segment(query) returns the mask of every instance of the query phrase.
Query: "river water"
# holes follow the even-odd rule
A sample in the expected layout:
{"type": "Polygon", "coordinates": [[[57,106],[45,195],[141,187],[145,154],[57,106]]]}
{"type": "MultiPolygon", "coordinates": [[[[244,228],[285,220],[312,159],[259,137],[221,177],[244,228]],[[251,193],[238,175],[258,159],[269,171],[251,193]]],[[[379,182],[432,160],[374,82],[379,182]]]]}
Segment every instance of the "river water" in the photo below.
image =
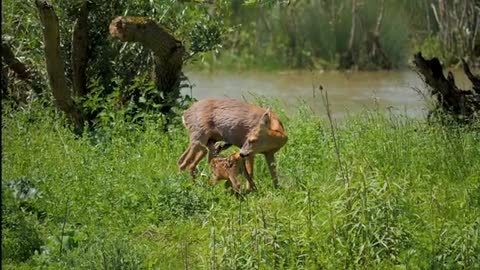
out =
{"type": "MultiPolygon", "coordinates": [[[[349,72],[340,72],[336,71],[328,72],[294,71],[266,72],[253,71],[241,72],[209,72],[187,71],[186,74],[193,86],[192,90],[188,89],[183,90],[183,94],[191,94],[198,99],[213,97],[245,98],[252,101],[256,95],[278,99],[288,112],[294,112],[301,102],[306,102],[318,115],[326,115],[319,88],[320,84],[328,95],[331,110],[335,118],[341,118],[348,114],[354,114],[365,109],[377,109],[390,111],[420,118],[426,114],[426,101],[413,89],[420,89],[425,93],[426,86],[417,73],[409,70],[404,71],[349,72]]],[[[463,89],[467,89],[472,86],[462,71],[458,70],[453,72],[458,86],[463,89]]]]}

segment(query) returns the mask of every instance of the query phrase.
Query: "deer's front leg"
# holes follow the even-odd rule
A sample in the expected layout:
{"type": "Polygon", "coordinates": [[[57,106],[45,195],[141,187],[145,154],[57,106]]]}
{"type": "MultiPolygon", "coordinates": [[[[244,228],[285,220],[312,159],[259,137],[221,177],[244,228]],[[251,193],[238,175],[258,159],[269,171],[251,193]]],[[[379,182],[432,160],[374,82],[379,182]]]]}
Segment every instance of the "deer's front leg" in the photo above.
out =
{"type": "Polygon", "coordinates": [[[274,153],[264,153],[265,157],[273,182],[274,189],[279,187],[278,178],[276,171],[276,165],[275,160],[274,153]]]}
{"type": "Polygon", "coordinates": [[[247,191],[251,192],[252,191],[256,190],[256,186],[253,180],[254,159],[254,157],[255,156],[251,155],[245,158],[245,169],[247,181],[247,191]]]}

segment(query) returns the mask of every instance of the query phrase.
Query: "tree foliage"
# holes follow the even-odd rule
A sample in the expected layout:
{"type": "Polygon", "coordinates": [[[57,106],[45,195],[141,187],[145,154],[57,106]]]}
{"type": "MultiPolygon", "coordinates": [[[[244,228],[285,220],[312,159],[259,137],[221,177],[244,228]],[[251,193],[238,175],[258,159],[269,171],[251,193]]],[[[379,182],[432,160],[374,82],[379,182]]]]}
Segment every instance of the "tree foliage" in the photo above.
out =
{"type": "Polygon", "coordinates": [[[408,0],[404,1],[386,0],[311,0],[307,1],[295,0],[236,0],[231,3],[232,12],[229,21],[230,25],[238,25],[225,42],[224,50],[217,59],[220,65],[230,59],[239,59],[249,66],[270,66],[280,68],[311,68],[334,69],[340,68],[372,70],[377,69],[393,69],[405,67],[413,49],[426,50],[429,57],[437,56],[448,65],[459,63],[461,58],[466,58],[473,62],[479,62],[480,52],[480,40],[478,33],[480,25],[480,2],[465,0],[456,1],[430,0],[426,1],[408,0]],[[347,53],[352,54],[345,59],[347,53]]]}
{"type": "MultiPolygon", "coordinates": [[[[136,110],[160,110],[159,102],[161,91],[147,91],[148,87],[144,85],[138,85],[138,81],[148,78],[153,71],[154,57],[150,50],[138,44],[122,43],[110,37],[108,31],[108,26],[114,17],[121,15],[147,17],[161,25],[181,40],[186,48],[184,59],[187,63],[196,60],[204,52],[217,49],[220,45],[227,28],[222,19],[228,10],[226,4],[220,1],[213,4],[198,2],[182,2],[170,0],[156,1],[116,1],[112,2],[98,1],[69,0],[65,1],[52,1],[53,8],[59,18],[61,54],[65,63],[66,88],[70,89],[76,84],[72,78],[76,65],[72,61],[72,38],[75,21],[85,14],[85,5],[89,13],[86,22],[88,26],[86,55],[88,59],[86,73],[86,92],[104,98],[112,94],[114,90],[121,91],[115,95],[119,96],[118,105],[125,107],[136,107],[136,110]],[[145,98],[148,102],[141,103],[145,98]],[[116,84],[121,81],[121,85],[116,84]]],[[[41,70],[40,78],[45,82],[47,77],[44,66],[45,58],[43,47],[42,29],[37,10],[30,4],[9,0],[4,2],[4,34],[9,36],[17,57],[22,60],[33,70],[41,70]]],[[[85,113],[91,120],[100,112],[89,110],[89,107],[84,107],[85,113]]],[[[80,105],[92,96],[82,96],[76,95],[76,103],[80,105]]],[[[48,99],[51,91],[45,91],[45,95],[48,99]]],[[[24,92],[25,89],[12,89],[24,92]]],[[[10,84],[11,88],[16,84],[10,84]]]]}
{"type": "MultiPolygon", "coordinates": [[[[165,99],[159,89],[152,88],[151,81],[155,59],[151,51],[140,44],[119,42],[108,35],[108,26],[115,16],[141,16],[146,17],[163,26],[185,45],[184,63],[200,66],[220,64],[226,67],[230,63],[236,67],[318,68],[323,69],[392,69],[404,67],[412,50],[421,51],[427,57],[437,57],[446,65],[457,64],[462,57],[475,64],[479,62],[480,50],[480,6],[478,1],[459,0],[454,2],[433,0],[424,1],[408,0],[404,1],[384,0],[361,1],[357,0],[257,0],[177,1],[173,0],[99,1],[70,0],[60,1],[51,1],[60,21],[60,44],[65,63],[66,84],[69,89],[76,89],[77,82],[71,79],[76,67],[72,60],[72,37],[75,23],[81,16],[87,2],[88,40],[85,89],[88,95],[74,101],[82,107],[87,119],[93,119],[104,110],[104,102],[93,106],[93,100],[115,101],[110,107],[117,107],[132,115],[145,111],[159,112],[165,99]]],[[[45,88],[47,75],[45,70],[42,32],[37,10],[30,2],[7,0],[3,4],[3,31],[2,42],[7,39],[15,57],[35,75],[36,89],[45,88]]],[[[13,72],[3,66],[2,77],[9,79],[8,89],[3,95],[27,102],[37,97],[32,91],[32,85],[13,76],[13,72]]],[[[43,91],[43,96],[51,102],[51,91],[43,91]]],[[[188,87],[188,80],[184,80],[179,87],[188,87]]],[[[177,106],[189,100],[176,100],[177,106]]]]}

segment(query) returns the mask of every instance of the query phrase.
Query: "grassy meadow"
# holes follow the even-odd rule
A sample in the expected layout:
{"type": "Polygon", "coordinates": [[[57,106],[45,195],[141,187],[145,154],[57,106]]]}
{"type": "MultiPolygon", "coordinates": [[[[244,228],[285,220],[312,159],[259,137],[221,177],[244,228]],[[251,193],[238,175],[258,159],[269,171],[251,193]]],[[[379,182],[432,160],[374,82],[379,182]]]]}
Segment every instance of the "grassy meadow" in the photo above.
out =
{"type": "Polygon", "coordinates": [[[188,174],[178,172],[176,161],[188,144],[186,131],[177,120],[167,132],[162,131],[162,119],[146,118],[141,126],[114,116],[110,124],[77,138],[52,109],[40,108],[34,104],[25,110],[13,110],[4,105],[2,126],[2,269],[384,269],[480,269],[480,129],[428,124],[425,120],[371,111],[348,117],[332,126],[327,118],[314,116],[307,107],[300,107],[296,114],[286,115],[280,106],[276,109],[289,133],[289,142],[277,155],[281,189],[274,189],[263,157],[256,158],[255,179],[258,190],[238,200],[222,184],[211,186],[207,184],[209,171],[204,160],[199,167],[202,174],[194,185],[188,174]]]}

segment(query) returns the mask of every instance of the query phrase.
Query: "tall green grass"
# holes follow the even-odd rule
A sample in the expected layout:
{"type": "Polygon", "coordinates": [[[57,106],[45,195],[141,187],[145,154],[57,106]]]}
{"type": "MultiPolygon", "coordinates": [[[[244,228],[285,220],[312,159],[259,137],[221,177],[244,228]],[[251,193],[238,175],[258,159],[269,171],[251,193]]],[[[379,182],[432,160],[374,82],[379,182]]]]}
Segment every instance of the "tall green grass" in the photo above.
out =
{"type": "Polygon", "coordinates": [[[263,157],[256,160],[255,179],[259,190],[239,200],[221,185],[213,186],[206,184],[209,170],[203,161],[199,170],[205,174],[193,185],[188,174],[178,172],[176,161],[188,143],[186,132],[178,123],[165,133],[161,121],[148,119],[142,126],[119,120],[82,137],[75,137],[53,111],[34,106],[24,111],[4,110],[2,126],[2,266],[11,269],[262,269],[480,269],[480,135],[478,130],[451,126],[429,125],[422,120],[375,112],[364,112],[331,126],[327,119],[315,116],[305,107],[300,108],[297,114],[286,116],[281,108],[277,108],[289,134],[289,142],[277,155],[281,188],[274,190],[263,157]]]}

